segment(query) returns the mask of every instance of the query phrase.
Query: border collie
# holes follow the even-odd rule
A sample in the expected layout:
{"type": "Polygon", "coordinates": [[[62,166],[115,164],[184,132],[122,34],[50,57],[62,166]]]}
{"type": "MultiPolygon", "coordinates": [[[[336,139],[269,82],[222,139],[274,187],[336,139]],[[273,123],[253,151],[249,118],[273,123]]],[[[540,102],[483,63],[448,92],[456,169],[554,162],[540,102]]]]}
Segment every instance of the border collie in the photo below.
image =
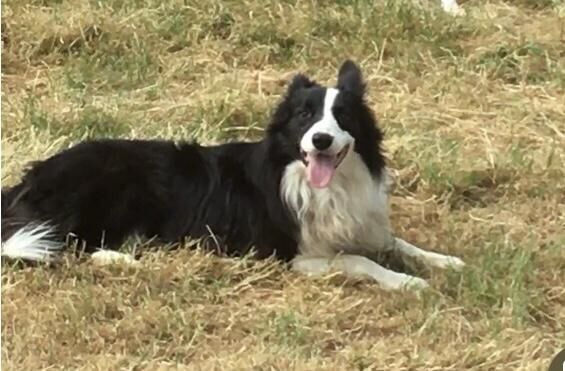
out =
{"type": "Polygon", "coordinates": [[[114,251],[128,236],[136,234],[167,243],[177,243],[186,238],[200,239],[205,247],[233,256],[245,254],[253,250],[258,258],[275,257],[290,263],[295,270],[308,274],[321,275],[335,269],[349,276],[368,276],[387,289],[427,287],[425,280],[384,268],[369,258],[376,253],[390,251],[421,260],[428,266],[460,268],[465,264],[458,258],[425,251],[391,234],[387,204],[387,175],[381,147],[382,135],[364,98],[365,88],[360,69],[351,61],[345,61],[339,70],[336,87],[324,87],[302,74],[296,75],[289,84],[286,94],[274,112],[263,139],[256,142],[234,142],[216,146],[144,140],[100,140],[83,142],[31,166],[19,184],[2,191],[2,256],[33,261],[52,261],[66,245],[65,240],[70,233],[81,240],[87,253],[98,259],[113,258],[126,255],[114,251]]]}

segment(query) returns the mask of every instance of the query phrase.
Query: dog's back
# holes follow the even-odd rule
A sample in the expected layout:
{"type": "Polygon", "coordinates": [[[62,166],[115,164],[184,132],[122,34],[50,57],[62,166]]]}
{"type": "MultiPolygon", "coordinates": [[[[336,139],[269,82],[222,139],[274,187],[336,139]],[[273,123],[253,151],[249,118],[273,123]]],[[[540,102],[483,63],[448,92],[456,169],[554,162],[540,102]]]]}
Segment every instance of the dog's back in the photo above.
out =
{"type": "Polygon", "coordinates": [[[291,256],[295,242],[285,231],[289,230],[289,222],[283,214],[275,176],[269,176],[255,164],[263,162],[255,160],[264,154],[260,143],[230,143],[219,146],[207,147],[187,143],[177,144],[165,141],[104,140],[81,143],[50,158],[34,163],[17,186],[2,191],[2,256],[32,260],[47,260],[56,247],[63,248],[62,243],[69,234],[76,235],[82,243],[81,250],[91,253],[102,247],[111,249],[119,247],[126,238],[134,234],[149,238],[156,237],[164,243],[177,243],[187,237],[204,239],[204,243],[230,254],[246,253],[253,245],[260,255],[269,255],[275,251],[291,256]]]}

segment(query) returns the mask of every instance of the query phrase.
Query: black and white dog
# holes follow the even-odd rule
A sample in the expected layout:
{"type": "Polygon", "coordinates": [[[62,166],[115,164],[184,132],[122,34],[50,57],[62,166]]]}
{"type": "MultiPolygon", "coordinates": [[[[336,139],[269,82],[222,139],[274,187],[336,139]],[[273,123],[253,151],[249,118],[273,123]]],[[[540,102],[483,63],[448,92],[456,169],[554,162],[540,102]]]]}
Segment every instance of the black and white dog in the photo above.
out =
{"type": "Polygon", "coordinates": [[[368,276],[388,289],[427,287],[423,279],[386,269],[368,258],[378,251],[392,251],[421,260],[429,266],[461,268],[464,263],[458,258],[425,251],[393,236],[390,228],[387,204],[385,160],[380,147],[383,136],[364,98],[364,84],[359,67],[347,60],[340,68],[336,87],[324,87],[301,74],[294,77],[285,96],[274,112],[263,139],[256,142],[237,142],[207,147],[189,143],[133,140],[101,140],[85,142],[32,165],[18,185],[2,191],[2,256],[24,260],[49,261],[57,256],[69,234],[77,236],[94,259],[125,255],[114,251],[128,236],[136,234],[167,243],[176,243],[188,237],[202,240],[203,245],[230,255],[242,255],[253,249],[259,258],[274,256],[289,263],[298,271],[311,274],[325,274],[334,268],[350,276],[368,276]]]}

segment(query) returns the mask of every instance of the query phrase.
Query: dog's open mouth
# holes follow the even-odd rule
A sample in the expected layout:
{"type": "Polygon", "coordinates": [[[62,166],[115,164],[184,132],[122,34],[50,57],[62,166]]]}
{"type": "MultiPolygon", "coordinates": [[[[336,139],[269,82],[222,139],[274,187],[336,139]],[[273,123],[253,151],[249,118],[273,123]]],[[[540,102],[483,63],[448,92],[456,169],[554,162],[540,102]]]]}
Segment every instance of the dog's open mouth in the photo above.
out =
{"type": "Polygon", "coordinates": [[[321,152],[309,153],[302,151],[302,159],[306,167],[308,181],[312,187],[319,188],[324,188],[329,185],[334,175],[336,170],[346,156],[349,150],[349,144],[335,155],[321,152]]]}

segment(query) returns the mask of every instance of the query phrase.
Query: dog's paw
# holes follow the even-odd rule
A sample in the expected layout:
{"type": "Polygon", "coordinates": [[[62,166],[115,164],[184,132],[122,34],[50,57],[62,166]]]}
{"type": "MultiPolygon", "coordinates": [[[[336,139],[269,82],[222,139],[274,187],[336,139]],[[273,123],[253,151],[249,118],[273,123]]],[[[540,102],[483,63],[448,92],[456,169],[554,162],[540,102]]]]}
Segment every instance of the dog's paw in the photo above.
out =
{"type": "Polygon", "coordinates": [[[401,289],[414,290],[421,290],[429,288],[429,283],[425,280],[421,278],[418,277],[408,276],[408,278],[405,282],[401,287],[401,289]]]}
{"type": "Polygon", "coordinates": [[[420,290],[428,288],[429,286],[428,282],[423,279],[405,274],[401,273],[396,273],[393,278],[386,280],[386,282],[380,281],[381,285],[384,289],[389,290],[420,290]]]}
{"type": "Polygon", "coordinates": [[[430,264],[438,268],[445,269],[452,269],[458,271],[462,270],[465,265],[466,265],[463,260],[457,257],[453,256],[443,255],[437,254],[429,260],[430,264]]]}
{"type": "Polygon", "coordinates": [[[110,250],[100,250],[95,252],[91,255],[91,259],[95,265],[104,265],[121,264],[131,266],[139,266],[140,262],[130,255],[110,250]]]}
{"type": "Polygon", "coordinates": [[[461,259],[457,257],[452,256],[448,256],[447,259],[447,263],[445,267],[448,268],[458,271],[462,270],[465,266],[465,262],[461,259]]]}

